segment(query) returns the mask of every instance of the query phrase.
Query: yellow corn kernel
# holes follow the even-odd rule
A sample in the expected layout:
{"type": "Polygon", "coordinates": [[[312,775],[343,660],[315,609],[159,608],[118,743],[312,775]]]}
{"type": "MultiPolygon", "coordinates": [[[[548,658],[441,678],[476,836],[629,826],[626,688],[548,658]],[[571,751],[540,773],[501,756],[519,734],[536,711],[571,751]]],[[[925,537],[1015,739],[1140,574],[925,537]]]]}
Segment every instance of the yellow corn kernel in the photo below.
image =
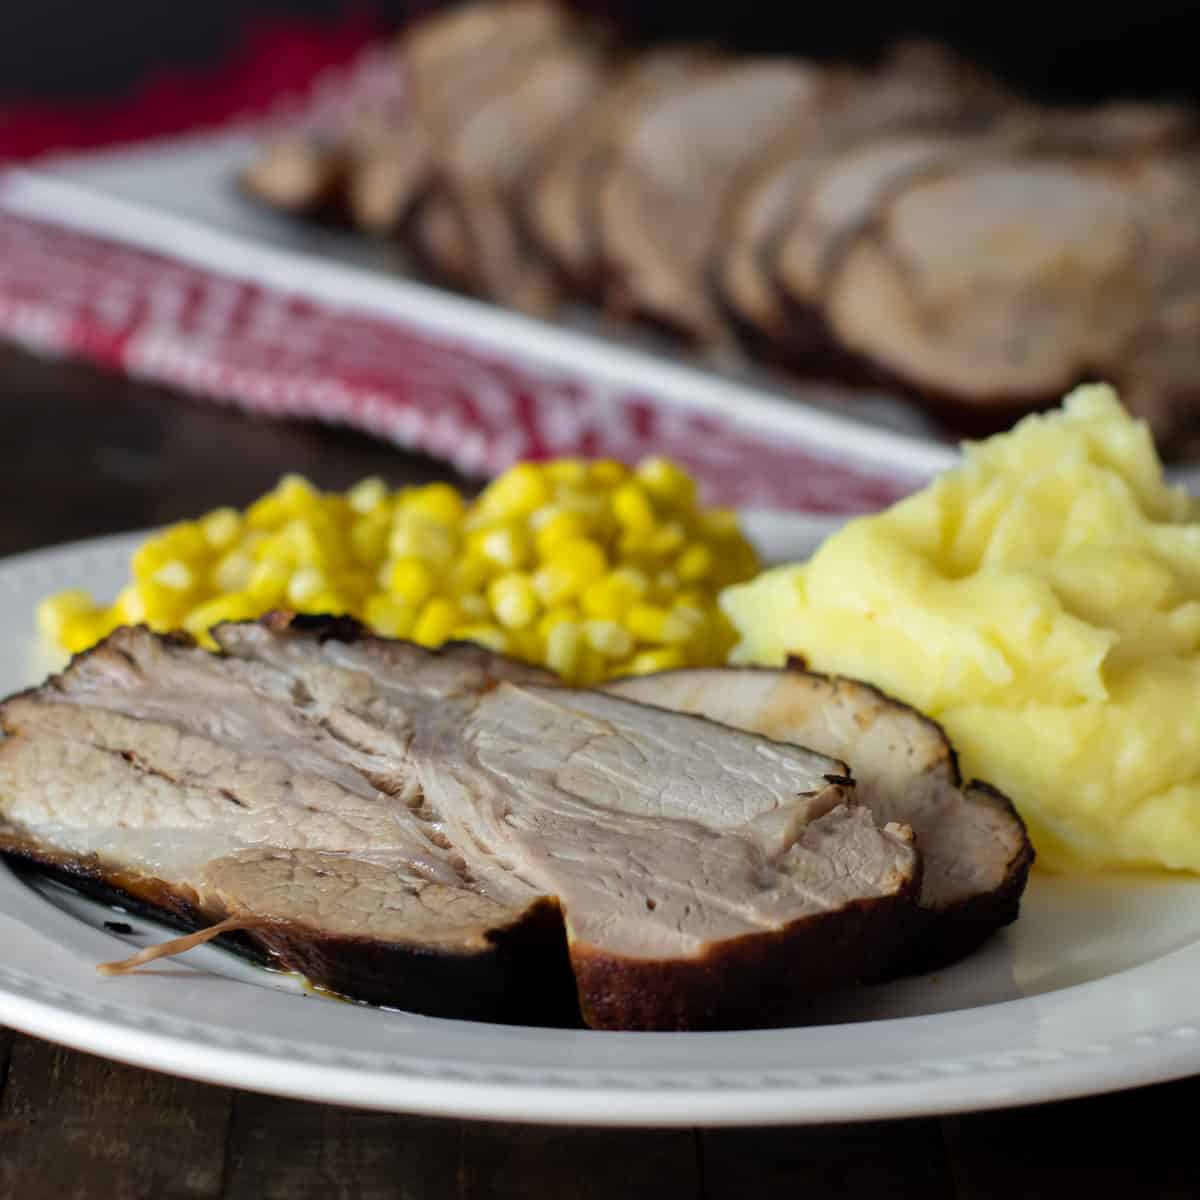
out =
{"type": "Polygon", "coordinates": [[[310,482],[300,475],[290,474],[283,477],[274,489],[256,501],[246,510],[245,519],[253,529],[268,529],[277,527],[296,515],[313,510],[319,501],[319,494],[310,482]]]}
{"type": "Polygon", "coordinates": [[[372,593],[365,601],[363,615],[365,622],[376,632],[385,637],[402,638],[408,636],[415,621],[416,611],[412,605],[392,595],[383,593],[372,593]]]}
{"type": "Polygon", "coordinates": [[[570,538],[558,544],[548,560],[547,564],[564,569],[571,573],[576,581],[576,589],[580,590],[606,573],[608,565],[607,558],[603,549],[597,542],[589,538],[570,538]]]}
{"type": "Polygon", "coordinates": [[[637,482],[631,481],[622,485],[614,491],[611,501],[612,512],[621,527],[627,532],[637,534],[644,534],[653,530],[657,521],[655,510],[645,490],[637,482]]]}
{"type": "Polygon", "coordinates": [[[508,629],[524,629],[535,621],[539,608],[538,596],[529,577],[519,572],[509,572],[492,581],[488,588],[488,600],[498,621],[508,629]]]}
{"type": "Polygon", "coordinates": [[[673,644],[686,642],[695,632],[694,623],[685,616],[658,605],[638,603],[631,608],[624,618],[625,626],[634,637],[644,642],[673,644]]]}
{"type": "Polygon", "coordinates": [[[51,643],[61,643],[64,630],[68,623],[83,618],[91,618],[102,611],[87,591],[80,589],[67,589],[55,593],[39,602],[36,609],[36,624],[40,634],[51,643]]]}
{"type": "Polygon", "coordinates": [[[486,622],[491,615],[491,610],[487,600],[484,596],[477,593],[465,593],[463,594],[456,594],[452,597],[465,618],[475,622],[486,622]]]}
{"type": "Polygon", "coordinates": [[[386,508],[381,507],[367,515],[357,519],[351,524],[349,532],[349,549],[354,559],[362,565],[368,567],[377,566],[384,558],[390,533],[390,521],[386,508]]]}
{"type": "Polygon", "coordinates": [[[538,511],[531,522],[536,529],[535,542],[538,555],[543,561],[552,555],[556,547],[566,541],[586,536],[589,531],[588,523],[579,512],[564,508],[559,505],[548,505],[538,511]]]}
{"type": "Polygon", "coordinates": [[[577,487],[585,485],[588,479],[589,469],[588,464],[581,459],[563,458],[546,463],[542,468],[545,478],[555,485],[566,485],[572,487],[577,487]]]}
{"type": "Polygon", "coordinates": [[[664,600],[669,600],[677,594],[680,584],[677,574],[672,569],[664,569],[656,574],[653,580],[652,590],[656,595],[664,600]]]}
{"type": "Polygon", "coordinates": [[[642,651],[632,656],[624,666],[625,674],[642,675],[677,669],[687,665],[686,657],[679,647],[673,646],[661,649],[642,651]]]}
{"type": "Polygon", "coordinates": [[[510,648],[509,653],[533,665],[542,665],[545,661],[545,642],[538,634],[536,629],[531,627],[509,630],[510,648]]]}
{"type": "Polygon", "coordinates": [[[235,548],[217,561],[210,575],[212,584],[218,591],[225,592],[242,591],[248,587],[256,565],[249,555],[235,548]]]}
{"type": "Polygon", "coordinates": [[[258,607],[250,596],[243,593],[233,593],[217,597],[195,607],[189,611],[182,621],[183,628],[202,644],[211,649],[217,645],[207,633],[212,627],[226,621],[240,621],[259,615],[258,607]]]}
{"type": "Polygon", "coordinates": [[[282,601],[288,585],[291,572],[287,566],[274,560],[265,560],[256,564],[245,590],[246,594],[252,598],[256,605],[266,609],[282,601]]]}
{"type": "Polygon", "coordinates": [[[154,629],[165,630],[177,627],[184,614],[193,606],[197,598],[191,593],[164,587],[152,580],[135,580],[132,586],[135,590],[146,621],[154,629]]]}
{"type": "Polygon", "coordinates": [[[209,551],[209,546],[198,524],[193,522],[182,522],[168,528],[150,539],[135,551],[131,564],[133,574],[138,578],[149,578],[164,565],[172,561],[188,562],[203,558],[209,551]]]}
{"type": "Polygon", "coordinates": [[[487,622],[483,622],[460,626],[453,634],[454,640],[466,640],[483,646],[499,654],[508,654],[511,648],[511,643],[508,634],[498,626],[487,622]]]}
{"type": "Polygon", "coordinates": [[[388,545],[390,553],[395,557],[415,557],[424,559],[437,566],[447,566],[454,558],[458,550],[458,537],[454,529],[415,511],[400,511],[396,515],[388,545]]]}
{"type": "Polygon", "coordinates": [[[601,533],[611,524],[610,499],[604,492],[578,489],[560,485],[556,490],[554,502],[559,508],[576,513],[586,524],[589,534],[601,533]]]}
{"type": "Polygon", "coordinates": [[[223,550],[230,546],[237,538],[241,530],[241,516],[233,507],[221,507],[210,512],[203,517],[200,522],[202,532],[209,546],[215,550],[223,550]]]}
{"type": "Polygon", "coordinates": [[[415,608],[419,608],[436,590],[436,577],[430,565],[420,558],[406,557],[398,559],[387,568],[387,586],[392,594],[415,608]]]}
{"type": "Polygon", "coordinates": [[[611,663],[599,652],[586,644],[582,649],[576,664],[573,682],[586,687],[597,683],[609,677],[612,672],[611,663]]]}
{"type": "Polygon", "coordinates": [[[617,568],[587,586],[581,597],[582,610],[590,617],[608,619],[619,619],[646,594],[648,585],[644,575],[629,568],[617,568]]]}
{"type": "Polygon", "coordinates": [[[579,611],[569,604],[561,605],[546,613],[538,620],[536,627],[539,636],[546,640],[549,636],[550,631],[559,624],[566,622],[577,622],[581,619],[579,611]]]}
{"type": "Polygon", "coordinates": [[[357,605],[361,605],[366,596],[372,589],[372,578],[368,573],[350,569],[344,569],[336,572],[333,581],[338,593],[357,605]]]}
{"type": "Polygon", "coordinates": [[[717,540],[726,540],[740,537],[740,523],[736,513],[729,509],[717,508],[704,511],[700,517],[700,526],[703,536],[717,540]]]}
{"type": "Polygon", "coordinates": [[[592,619],[584,623],[584,635],[588,645],[608,659],[618,659],[626,657],[633,651],[634,642],[630,632],[614,621],[592,619]]]}
{"type": "Polygon", "coordinates": [[[105,610],[99,609],[89,614],[80,614],[67,619],[64,623],[59,636],[59,643],[63,649],[72,654],[80,653],[94,645],[109,633],[116,626],[105,610]]]}
{"type": "Polygon", "coordinates": [[[461,622],[461,613],[453,602],[443,597],[434,597],[425,604],[415,621],[411,634],[412,640],[421,645],[432,648],[442,645],[461,622]]]}
{"type": "Polygon", "coordinates": [[[478,502],[480,510],[497,517],[514,518],[526,516],[544,504],[551,498],[548,482],[540,468],[532,463],[521,463],[509,469],[489,485],[480,496],[478,502]]]}
{"type": "Polygon", "coordinates": [[[447,483],[435,483],[409,490],[402,500],[400,506],[403,510],[416,512],[444,525],[453,525],[461,521],[465,513],[466,505],[458,491],[447,483]]]}
{"type": "Polygon", "coordinates": [[[676,464],[665,458],[656,456],[648,458],[639,463],[635,471],[636,478],[655,499],[672,508],[691,508],[695,503],[695,484],[691,477],[676,464]]]}
{"type": "Polygon", "coordinates": [[[313,512],[307,516],[294,518],[285,528],[295,547],[295,561],[301,565],[318,566],[324,568],[336,568],[344,561],[343,534],[337,521],[324,512],[313,512]]]}
{"type": "Polygon", "coordinates": [[[367,477],[349,489],[345,496],[352,511],[361,515],[369,514],[386,505],[388,498],[388,490],[384,481],[378,477],[367,477]]]}
{"type": "Polygon", "coordinates": [[[286,592],[286,598],[289,604],[299,609],[304,608],[317,595],[329,590],[329,581],[325,573],[315,566],[299,567],[290,578],[286,592]]]}
{"type": "Polygon", "coordinates": [[[531,556],[529,535],[524,527],[515,523],[502,524],[473,531],[468,540],[469,553],[482,558],[500,569],[513,570],[527,565],[531,556]]]}
{"type": "Polygon", "coordinates": [[[350,612],[351,607],[344,596],[331,589],[326,589],[307,596],[304,601],[292,606],[296,611],[311,614],[334,615],[343,615],[350,612]]]}
{"type": "Polygon", "coordinates": [[[148,622],[149,614],[143,595],[135,584],[128,584],[118,592],[110,611],[110,615],[117,624],[132,625],[148,622]]]}
{"type": "Polygon", "coordinates": [[[196,583],[195,575],[191,568],[184,562],[178,559],[172,559],[157,569],[151,577],[154,582],[166,588],[181,592],[190,590],[196,583]]]}
{"type": "Polygon", "coordinates": [[[630,472],[628,467],[620,461],[611,459],[601,459],[593,461],[590,465],[589,476],[592,483],[601,487],[612,487],[625,481],[629,476],[630,472]]]}
{"type": "Polygon", "coordinates": [[[469,553],[454,563],[445,577],[444,590],[456,597],[480,592],[495,570],[494,566],[487,560],[469,553]]]}
{"type": "Polygon", "coordinates": [[[570,680],[574,678],[582,647],[582,631],[576,622],[565,619],[557,622],[544,632],[545,642],[545,663],[547,667],[565,679],[570,680]]]}

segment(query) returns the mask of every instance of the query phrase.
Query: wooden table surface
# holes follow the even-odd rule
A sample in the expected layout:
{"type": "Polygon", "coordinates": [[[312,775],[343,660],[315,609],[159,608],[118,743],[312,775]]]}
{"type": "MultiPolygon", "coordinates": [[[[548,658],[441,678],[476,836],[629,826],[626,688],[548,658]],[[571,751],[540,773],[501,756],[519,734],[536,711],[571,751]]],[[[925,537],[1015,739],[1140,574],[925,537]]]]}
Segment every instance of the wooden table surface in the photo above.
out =
{"type": "MultiPolygon", "coordinates": [[[[302,1198],[372,1200],[379,1198],[590,1197],[719,1200],[780,1195],[872,1200],[1051,1197],[1199,1197],[1200,1169],[1191,1139],[1200,1102],[1200,1077],[1115,1095],[1002,1112],[903,1122],[718,1131],[564,1129],[379,1114],[278,1099],[185,1081],[115,1064],[0,1028],[0,1200],[133,1200],[302,1198]]],[[[174,520],[223,503],[245,503],[290,469],[303,472],[323,486],[339,488],[375,472],[394,484],[456,477],[440,465],[340,430],[263,421],[83,368],[0,349],[3,460],[0,464],[0,554],[174,520]]]]}

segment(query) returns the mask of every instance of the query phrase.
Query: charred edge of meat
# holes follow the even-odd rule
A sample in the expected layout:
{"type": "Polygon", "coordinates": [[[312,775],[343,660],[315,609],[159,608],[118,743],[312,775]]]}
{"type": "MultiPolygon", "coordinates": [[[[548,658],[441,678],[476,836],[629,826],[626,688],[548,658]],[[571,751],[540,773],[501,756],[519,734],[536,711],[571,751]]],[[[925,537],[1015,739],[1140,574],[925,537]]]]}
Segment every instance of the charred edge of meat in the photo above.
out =
{"type": "Polygon", "coordinates": [[[443,948],[387,942],[369,938],[337,937],[297,924],[269,928],[253,933],[286,967],[297,971],[317,987],[354,1000],[442,1018],[577,1029],[583,1025],[561,912],[557,901],[547,897],[534,903],[514,925],[488,932],[489,948],[479,952],[449,953],[443,948]]]}
{"type": "Polygon", "coordinates": [[[586,1023],[593,1029],[640,1029],[656,1031],[696,1031],[791,1026],[813,996],[850,978],[865,980],[891,955],[898,940],[907,938],[921,881],[917,870],[904,889],[891,896],[857,901],[833,912],[811,916],[779,930],[750,934],[719,944],[698,960],[663,961],[614,956],[589,945],[572,944],[572,957],[586,1023]]]}
{"type": "MultiPolygon", "coordinates": [[[[95,859],[77,860],[64,855],[60,857],[18,842],[6,843],[0,834],[0,856],[19,874],[41,875],[101,904],[120,907],[146,920],[151,920],[183,933],[190,933],[210,926],[214,921],[196,906],[194,898],[168,887],[160,881],[126,874],[114,874],[95,859]]],[[[214,939],[215,944],[261,966],[274,965],[274,957],[251,933],[231,932],[214,939]]]]}
{"type": "MultiPolygon", "coordinates": [[[[444,1018],[570,1028],[582,1027],[575,979],[569,958],[562,915],[557,902],[548,897],[533,904],[512,926],[488,931],[489,946],[485,950],[455,953],[441,947],[383,941],[364,937],[331,936],[296,921],[219,936],[214,943],[259,966],[270,966],[299,973],[313,986],[350,1000],[444,1018]]],[[[187,934],[209,927],[217,917],[198,908],[193,897],[156,879],[111,872],[96,860],[75,861],[16,844],[0,848],[0,854],[20,871],[43,875],[105,905],[118,905],[143,918],[187,934]]]]}
{"type": "MultiPolygon", "coordinates": [[[[851,388],[876,390],[892,394],[926,413],[943,428],[948,437],[980,437],[1007,430],[1023,416],[1050,409],[1061,402],[1060,390],[1032,396],[1000,395],[966,396],[922,385],[867,355],[845,348],[834,333],[820,307],[798,301],[775,279],[775,287],[785,316],[779,327],[765,330],[748,322],[733,306],[721,301],[722,313],[739,335],[748,353],[805,381],[821,381],[851,388]]],[[[1100,376],[1095,372],[1082,371],[1073,383],[1086,383],[1100,376]]],[[[720,288],[714,289],[720,301],[720,288]]]]}
{"type": "MultiPolygon", "coordinates": [[[[848,685],[865,690],[884,703],[902,709],[933,732],[946,749],[945,763],[953,784],[973,801],[987,803],[1000,810],[1019,834],[1017,849],[1005,867],[1001,884],[996,888],[956,902],[932,907],[916,904],[885,953],[864,971],[864,982],[884,982],[949,966],[973,952],[994,933],[1017,919],[1021,900],[1036,856],[1022,817],[1008,796],[992,785],[978,779],[965,783],[953,743],[940,723],[874,685],[864,681],[813,671],[801,655],[788,655],[784,669],[829,685],[832,690],[848,685]]],[[[749,665],[730,669],[748,672],[774,673],[779,669],[749,665]]],[[[667,677],[674,672],[660,672],[667,677]]]]}
{"type": "MultiPolygon", "coordinates": [[[[866,690],[887,704],[906,711],[915,719],[929,728],[945,745],[947,753],[946,763],[954,784],[977,800],[991,805],[1013,822],[1020,835],[1018,852],[1007,865],[1001,891],[1007,893],[1012,890],[1014,900],[1019,900],[1035,858],[1035,854],[1024,820],[1009,797],[989,783],[979,780],[964,781],[954,745],[941,724],[912,706],[870,683],[865,681],[812,671],[801,657],[790,656],[786,668],[816,679],[829,681],[834,686],[847,684],[866,690]]],[[[972,907],[975,901],[968,901],[954,908],[972,907]]],[[[746,667],[742,670],[772,670],[768,668],[746,667]]],[[[1017,916],[1014,908],[1013,916],[1001,924],[1008,924],[1017,916]]],[[[936,911],[947,912],[952,910],[944,908],[936,911]]]]}
{"type": "MultiPolygon", "coordinates": [[[[903,950],[889,962],[885,970],[867,982],[886,982],[906,976],[926,973],[952,965],[975,951],[995,933],[1018,919],[1021,900],[1036,856],[1031,844],[1026,837],[1006,867],[1003,882],[999,888],[935,910],[916,909],[913,931],[903,950]]],[[[1020,818],[1006,796],[987,784],[974,781],[965,789],[980,798],[985,794],[1003,806],[1005,812],[1020,822],[1020,818]]]]}

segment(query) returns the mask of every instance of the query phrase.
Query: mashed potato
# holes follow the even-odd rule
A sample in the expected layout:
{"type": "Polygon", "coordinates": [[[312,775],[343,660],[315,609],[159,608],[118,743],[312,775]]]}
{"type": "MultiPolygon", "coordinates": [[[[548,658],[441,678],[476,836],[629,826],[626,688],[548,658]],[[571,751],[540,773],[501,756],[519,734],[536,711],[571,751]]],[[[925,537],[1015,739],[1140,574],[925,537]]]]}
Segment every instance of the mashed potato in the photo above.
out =
{"type": "Polygon", "coordinates": [[[965,774],[986,779],[1010,794],[1027,821],[1042,864],[1063,870],[1146,864],[1200,871],[1200,506],[1181,490],[1166,485],[1148,430],[1128,416],[1109,387],[1090,386],[1071,393],[1061,411],[1025,419],[1011,432],[965,448],[965,463],[881,514],[852,521],[823,545],[808,564],[780,567],[722,593],[721,604],[740,636],[734,661],[778,665],[795,654],[819,670],[867,679],[940,721],[959,749],[965,774]]]}

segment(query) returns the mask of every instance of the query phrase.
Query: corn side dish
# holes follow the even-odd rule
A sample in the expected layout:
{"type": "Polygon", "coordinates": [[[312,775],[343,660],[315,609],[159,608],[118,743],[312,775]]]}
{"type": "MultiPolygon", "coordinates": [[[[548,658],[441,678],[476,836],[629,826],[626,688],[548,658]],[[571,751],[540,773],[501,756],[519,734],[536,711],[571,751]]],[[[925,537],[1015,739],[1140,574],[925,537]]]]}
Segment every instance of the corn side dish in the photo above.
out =
{"type": "Polygon", "coordinates": [[[38,605],[41,633],[70,654],[86,649],[119,625],[143,623],[158,631],[183,629],[211,648],[210,627],[223,621],[253,618],[273,609],[356,616],[378,633],[435,647],[449,640],[468,640],[549,668],[571,682],[592,683],[612,676],[723,662],[735,639],[715,600],[720,588],[753,577],[760,565],[731,511],[698,507],[694,480],[668,459],[651,458],[632,469],[614,460],[519,463],[494,481],[472,502],[442,483],[391,491],[380,478],[367,478],[344,493],[323,493],[302,477],[291,474],[242,512],[227,507],[169,527],[146,540],[132,556],[130,580],[107,607],[82,590],[60,591],[38,605]]]}

